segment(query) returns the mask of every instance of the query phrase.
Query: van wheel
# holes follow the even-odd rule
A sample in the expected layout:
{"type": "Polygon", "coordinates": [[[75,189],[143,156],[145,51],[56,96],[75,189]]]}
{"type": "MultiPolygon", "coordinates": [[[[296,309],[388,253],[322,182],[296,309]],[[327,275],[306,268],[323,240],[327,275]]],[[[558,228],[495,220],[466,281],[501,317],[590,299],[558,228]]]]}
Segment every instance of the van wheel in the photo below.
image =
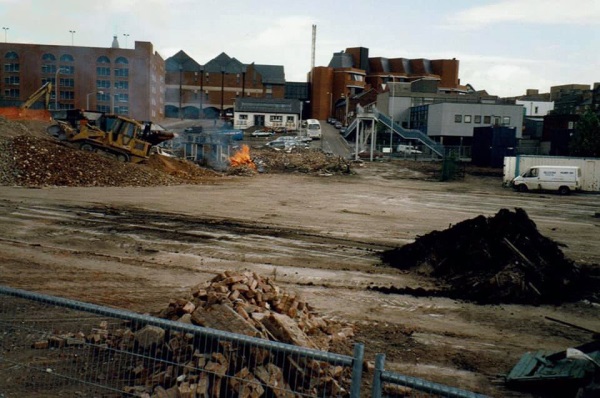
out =
{"type": "Polygon", "coordinates": [[[527,186],[524,184],[522,184],[518,186],[518,191],[521,192],[527,192],[528,190],[527,186]]]}
{"type": "Polygon", "coordinates": [[[560,195],[566,195],[570,194],[570,190],[569,188],[565,186],[561,186],[558,191],[560,195]]]}

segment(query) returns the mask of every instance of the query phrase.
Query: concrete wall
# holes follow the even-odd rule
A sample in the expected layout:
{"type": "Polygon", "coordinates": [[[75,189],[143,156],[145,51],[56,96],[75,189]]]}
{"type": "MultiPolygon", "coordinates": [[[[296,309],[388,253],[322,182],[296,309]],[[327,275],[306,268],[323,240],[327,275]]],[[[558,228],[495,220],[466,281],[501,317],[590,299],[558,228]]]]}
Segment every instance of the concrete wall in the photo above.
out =
{"type": "Polygon", "coordinates": [[[496,118],[499,118],[499,124],[503,125],[504,116],[510,118],[510,122],[506,125],[510,127],[516,127],[517,131],[517,138],[522,138],[523,112],[523,108],[519,105],[508,105],[456,103],[441,103],[429,105],[428,116],[428,135],[431,137],[449,136],[450,137],[473,137],[473,127],[478,127],[495,124],[496,118]],[[461,115],[461,121],[456,123],[455,119],[456,115],[461,115]],[[476,116],[481,116],[481,121],[476,123],[476,116]],[[470,117],[470,122],[465,122],[465,116],[470,117]],[[490,118],[490,122],[486,124],[486,116],[490,118]]]}

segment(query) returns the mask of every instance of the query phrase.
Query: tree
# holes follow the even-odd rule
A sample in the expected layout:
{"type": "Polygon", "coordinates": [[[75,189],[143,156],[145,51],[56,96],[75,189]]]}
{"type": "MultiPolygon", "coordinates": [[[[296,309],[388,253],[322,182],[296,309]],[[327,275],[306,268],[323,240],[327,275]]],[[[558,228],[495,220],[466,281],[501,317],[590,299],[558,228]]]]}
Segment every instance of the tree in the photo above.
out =
{"type": "Polygon", "coordinates": [[[587,110],[581,117],[577,123],[576,128],[569,145],[570,154],[574,156],[589,157],[600,157],[600,120],[597,114],[591,110],[587,110]]]}

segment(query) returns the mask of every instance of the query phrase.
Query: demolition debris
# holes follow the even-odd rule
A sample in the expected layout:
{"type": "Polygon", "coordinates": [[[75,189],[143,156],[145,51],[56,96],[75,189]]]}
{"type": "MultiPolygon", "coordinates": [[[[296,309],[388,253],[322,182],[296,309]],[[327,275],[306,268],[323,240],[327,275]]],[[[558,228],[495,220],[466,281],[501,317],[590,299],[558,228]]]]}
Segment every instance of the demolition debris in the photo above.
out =
{"type": "Polygon", "coordinates": [[[587,294],[597,294],[598,290],[584,274],[581,268],[565,257],[558,244],[540,234],[536,226],[523,209],[518,208],[513,211],[501,209],[495,216],[487,218],[483,216],[461,222],[444,231],[435,231],[417,238],[414,243],[380,253],[382,261],[396,268],[407,269],[435,278],[440,290],[433,292],[426,292],[421,289],[414,290],[410,289],[380,287],[375,289],[387,292],[399,292],[420,295],[441,295],[483,303],[521,303],[526,304],[557,303],[578,299],[587,294]]]}
{"type": "MultiPolygon", "coordinates": [[[[128,381],[122,391],[138,396],[157,397],[169,396],[204,397],[238,396],[252,398],[263,396],[293,397],[292,389],[308,396],[347,396],[347,389],[350,384],[350,369],[292,355],[279,355],[268,350],[238,342],[217,339],[213,341],[207,336],[197,339],[190,335],[149,325],[139,328],[110,328],[104,320],[98,327],[74,333],[56,333],[32,344],[32,349],[46,349],[57,347],[91,345],[98,357],[111,350],[133,352],[144,358],[157,358],[165,361],[142,361],[133,356],[126,356],[129,363],[121,365],[122,374],[114,377],[128,381]]],[[[354,335],[353,328],[317,316],[312,308],[296,294],[283,291],[269,279],[252,272],[224,272],[208,283],[197,286],[189,298],[175,299],[159,314],[162,318],[326,351],[332,342],[345,341],[354,335]]]]}

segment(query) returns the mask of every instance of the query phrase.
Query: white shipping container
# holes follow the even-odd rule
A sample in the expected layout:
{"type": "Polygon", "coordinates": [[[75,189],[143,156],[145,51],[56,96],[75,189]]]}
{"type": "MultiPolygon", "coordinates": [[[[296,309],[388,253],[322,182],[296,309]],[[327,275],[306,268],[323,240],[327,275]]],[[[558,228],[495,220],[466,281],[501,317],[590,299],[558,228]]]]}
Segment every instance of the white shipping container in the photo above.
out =
{"type": "Polygon", "coordinates": [[[582,172],[581,179],[581,190],[589,192],[600,192],[600,159],[596,158],[581,158],[569,157],[547,156],[522,155],[504,158],[503,185],[509,187],[512,179],[525,172],[530,168],[534,166],[575,166],[580,168],[582,172]]]}

